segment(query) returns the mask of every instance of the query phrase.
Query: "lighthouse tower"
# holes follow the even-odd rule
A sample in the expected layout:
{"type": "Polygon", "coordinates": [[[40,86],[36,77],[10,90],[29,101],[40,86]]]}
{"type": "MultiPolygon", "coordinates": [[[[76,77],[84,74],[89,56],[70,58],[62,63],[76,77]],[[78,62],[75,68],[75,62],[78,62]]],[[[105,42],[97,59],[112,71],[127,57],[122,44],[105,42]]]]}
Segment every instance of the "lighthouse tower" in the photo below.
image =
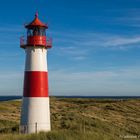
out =
{"type": "Polygon", "coordinates": [[[26,56],[25,67],[24,80],[23,97],[21,115],[21,121],[20,126],[22,134],[23,133],[35,133],[41,131],[50,131],[51,128],[50,123],[50,108],[49,104],[48,83],[48,76],[47,63],[47,59],[46,54],[47,56],[47,50],[52,47],[52,41],[47,38],[46,35],[46,29],[48,29],[48,26],[40,21],[38,17],[38,13],[37,12],[34,19],[30,24],[24,25],[27,30],[27,37],[26,41],[22,36],[20,42],[20,47],[24,49],[25,51],[26,56]]]}

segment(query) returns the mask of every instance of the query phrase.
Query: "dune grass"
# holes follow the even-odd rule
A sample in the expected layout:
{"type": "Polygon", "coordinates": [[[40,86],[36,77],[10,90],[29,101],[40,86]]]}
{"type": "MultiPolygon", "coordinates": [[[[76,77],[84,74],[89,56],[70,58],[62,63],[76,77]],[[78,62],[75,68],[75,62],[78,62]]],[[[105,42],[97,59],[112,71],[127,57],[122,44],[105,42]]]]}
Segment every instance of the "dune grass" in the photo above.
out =
{"type": "MultiPolygon", "coordinates": [[[[21,101],[14,101],[0,102],[0,136],[1,134],[0,140],[60,140],[117,140],[122,140],[121,136],[140,136],[140,99],[130,100],[120,100],[102,99],[98,99],[64,98],[59,98],[51,97],[51,117],[52,131],[47,133],[43,132],[38,134],[24,135],[18,134],[18,130],[20,115],[20,111],[21,101]]],[[[130,140],[132,139],[127,139],[130,140]]]]}
{"type": "Polygon", "coordinates": [[[2,135],[1,138],[1,140],[6,140],[4,139],[11,140],[120,140],[116,137],[113,137],[108,135],[102,134],[100,135],[96,133],[90,132],[83,133],[76,131],[66,130],[60,131],[61,130],[57,131],[48,132],[48,133],[41,132],[38,134],[23,135],[19,134],[20,135],[14,134],[2,135]]]}

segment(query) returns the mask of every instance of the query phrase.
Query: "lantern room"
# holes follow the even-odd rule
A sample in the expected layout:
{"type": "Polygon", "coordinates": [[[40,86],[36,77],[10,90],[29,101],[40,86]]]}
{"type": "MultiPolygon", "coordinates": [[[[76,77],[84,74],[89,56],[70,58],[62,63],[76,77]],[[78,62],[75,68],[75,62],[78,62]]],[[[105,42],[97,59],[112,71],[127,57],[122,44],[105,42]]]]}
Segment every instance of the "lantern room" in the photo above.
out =
{"type": "Polygon", "coordinates": [[[36,13],[35,16],[34,20],[30,23],[26,25],[25,26],[26,30],[27,28],[27,35],[26,39],[23,37],[20,38],[20,44],[21,48],[25,48],[24,49],[27,47],[35,47],[39,46],[40,47],[51,48],[52,46],[52,40],[47,38],[46,33],[46,29],[48,29],[48,26],[40,21],[38,17],[38,13],[36,13]]]}

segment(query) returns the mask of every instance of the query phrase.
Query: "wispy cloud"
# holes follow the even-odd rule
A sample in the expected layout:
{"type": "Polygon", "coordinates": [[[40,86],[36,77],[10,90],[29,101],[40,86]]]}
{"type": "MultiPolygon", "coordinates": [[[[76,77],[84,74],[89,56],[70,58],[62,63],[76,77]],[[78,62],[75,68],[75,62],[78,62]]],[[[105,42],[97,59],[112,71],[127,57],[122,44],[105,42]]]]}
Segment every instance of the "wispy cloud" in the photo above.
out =
{"type": "MultiPolygon", "coordinates": [[[[61,94],[68,95],[97,95],[117,95],[138,95],[140,91],[139,85],[140,79],[140,67],[126,67],[124,68],[109,68],[105,70],[87,71],[89,70],[83,71],[85,72],[81,71],[80,70],[76,72],[72,70],[68,69],[53,70],[49,71],[49,79],[50,91],[51,95],[63,95],[61,94]]],[[[0,89],[1,95],[3,91],[8,93],[9,91],[13,91],[11,94],[14,92],[22,94],[23,78],[23,72],[17,71],[10,71],[12,72],[7,71],[7,72],[1,71],[0,76],[0,89]]]]}
{"type": "Polygon", "coordinates": [[[103,44],[103,46],[108,47],[117,47],[117,46],[121,47],[119,46],[127,48],[126,47],[128,46],[129,48],[131,44],[131,47],[137,47],[134,45],[140,43],[140,36],[132,37],[134,36],[130,37],[123,37],[119,36],[117,37],[113,37],[106,40],[103,44]]]}
{"type": "Polygon", "coordinates": [[[73,60],[81,61],[86,59],[88,57],[84,56],[76,56],[72,58],[74,59],[73,60]]]}
{"type": "MultiPolygon", "coordinates": [[[[23,31],[22,27],[18,25],[1,25],[0,30],[0,45],[4,46],[6,52],[9,53],[7,52],[7,48],[8,48],[12,49],[11,48],[15,49],[17,45],[18,46],[19,46],[20,36],[22,35],[23,31]]],[[[0,49],[0,53],[1,55],[1,51],[0,49]]]]}
{"type": "Polygon", "coordinates": [[[1,80],[4,79],[2,80],[7,79],[11,79],[12,80],[17,79],[21,79],[23,76],[23,72],[15,71],[10,71],[12,72],[6,71],[1,71],[0,78],[1,80]]]}
{"type": "Polygon", "coordinates": [[[62,69],[56,71],[52,71],[50,72],[51,78],[59,81],[60,80],[74,80],[72,81],[77,80],[95,80],[95,81],[97,80],[102,81],[103,79],[106,80],[112,78],[120,78],[120,80],[121,82],[121,79],[125,79],[129,78],[138,79],[140,80],[140,67],[127,67],[125,68],[116,68],[96,71],[90,71],[80,72],[82,71],[77,72],[69,71],[69,69],[64,69],[60,70],[62,69]]]}
{"type": "Polygon", "coordinates": [[[70,60],[77,61],[82,61],[87,60],[91,58],[96,55],[100,50],[105,51],[105,53],[111,51],[121,52],[130,51],[134,49],[140,48],[140,35],[138,34],[132,35],[116,34],[110,33],[92,32],[93,31],[87,32],[82,32],[78,31],[72,32],[63,32],[65,31],[58,33],[53,33],[54,38],[53,40],[54,42],[53,49],[52,53],[59,56],[66,57],[70,60]]]}
{"type": "Polygon", "coordinates": [[[1,71],[0,76],[0,94],[2,95],[6,95],[4,94],[9,95],[22,95],[22,91],[23,87],[22,88],[23,82],[23,73],[18,71],[1,71]]]}
{"type": "Polygon", "coordinates": [[[138,95],[140,91],[138,81],[140,81],[140,72],[139,74],[140,69],[139,67],[135,68],[130,67],[128,68],[119,69],[100,71],[94,71],[88,72],[90,71],[80,72],[72,72],[68,70],[51,71],[50,74],[49,79],[50,77],[50,87],[51,93],[56,94],[57,94],[57,91],[65,94],[72,94],[72,95],[76,94],[85,95],[85,93],[92,95],[101,95],[105,93],[107,94],[105,95],[112,95],[112,93],[116,94],[125,95],[138,95]]]}
{"type": "Polygon", "coordinates": [[[3,26],[3,24],[0,28],[0,32],[3,33],[9,33],[22,32],[23,29],[22,26],[16,25],[11,25],[3,26]]]}
{"type": "Polygon", "coordinates": [[[61,34],[61,37],[56,35],[56,39],[58,36],[58,40],[54,40],[57,45],[61,47],[57,48],[61,50],[61,51],[65,51],[67,53],[75,53],[74,51],[77,47],[77,49],[83,53],[87,52],[85,51],[91,49],[101,47],[111,48],[115,47],[119,49],[124,47],[124,48],[128,47],[128,48],[132,47],[131,48],[137,47],[136,44],[140,43],[140,36],[138,35],[125,35],[113,34],[107,33],[85,32],[81,33],[83,32],[67,33],[64,32],[59,34],[61,34]],[[66,44],[62,46],[61,45],[61,44],[66,44]],[[85,50],[83,51],[80,50],[85,50]]]}
{"type": "Polygon", "coordinates": [[[81,49],[81,50],[75,46],[76,47],[60,47],[60,51],[63,53],[66,53],[72,55],[77,55],[77,50],[78,52],[78,54],[83,55],[87,54],[86,53],[86,51],[81,49]]]}

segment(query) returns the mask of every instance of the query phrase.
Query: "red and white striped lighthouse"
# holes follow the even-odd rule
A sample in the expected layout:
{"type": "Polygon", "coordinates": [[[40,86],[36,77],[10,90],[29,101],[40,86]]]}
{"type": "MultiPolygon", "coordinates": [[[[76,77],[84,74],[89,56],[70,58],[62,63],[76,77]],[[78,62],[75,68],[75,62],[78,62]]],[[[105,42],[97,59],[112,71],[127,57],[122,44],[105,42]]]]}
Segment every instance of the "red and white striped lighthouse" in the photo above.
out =
{"type": "Polygon", "coordinates": [[[47,56],[46,58],[47,53],[47,49],[51,48],[52,46],[52,41],[47,38],[46,35],[46,29],[48,29],[48,26],[40,21],[38,17],[38,13],[36,13],[34,20],[29,24],[24,26],[27,30],[27,37],[26,42],[22,37],[20,41],[20,47],[24,49],[26,54],[25,69],[24,78],[24,82],[23,97],[21,115],[21,125],[20,123],[22,133],[33,133],[41,131],[50,131],[51,128],[50,123],[50,107],[49,103],[48,84],[48,79],[47,60],[47,56]]]}

